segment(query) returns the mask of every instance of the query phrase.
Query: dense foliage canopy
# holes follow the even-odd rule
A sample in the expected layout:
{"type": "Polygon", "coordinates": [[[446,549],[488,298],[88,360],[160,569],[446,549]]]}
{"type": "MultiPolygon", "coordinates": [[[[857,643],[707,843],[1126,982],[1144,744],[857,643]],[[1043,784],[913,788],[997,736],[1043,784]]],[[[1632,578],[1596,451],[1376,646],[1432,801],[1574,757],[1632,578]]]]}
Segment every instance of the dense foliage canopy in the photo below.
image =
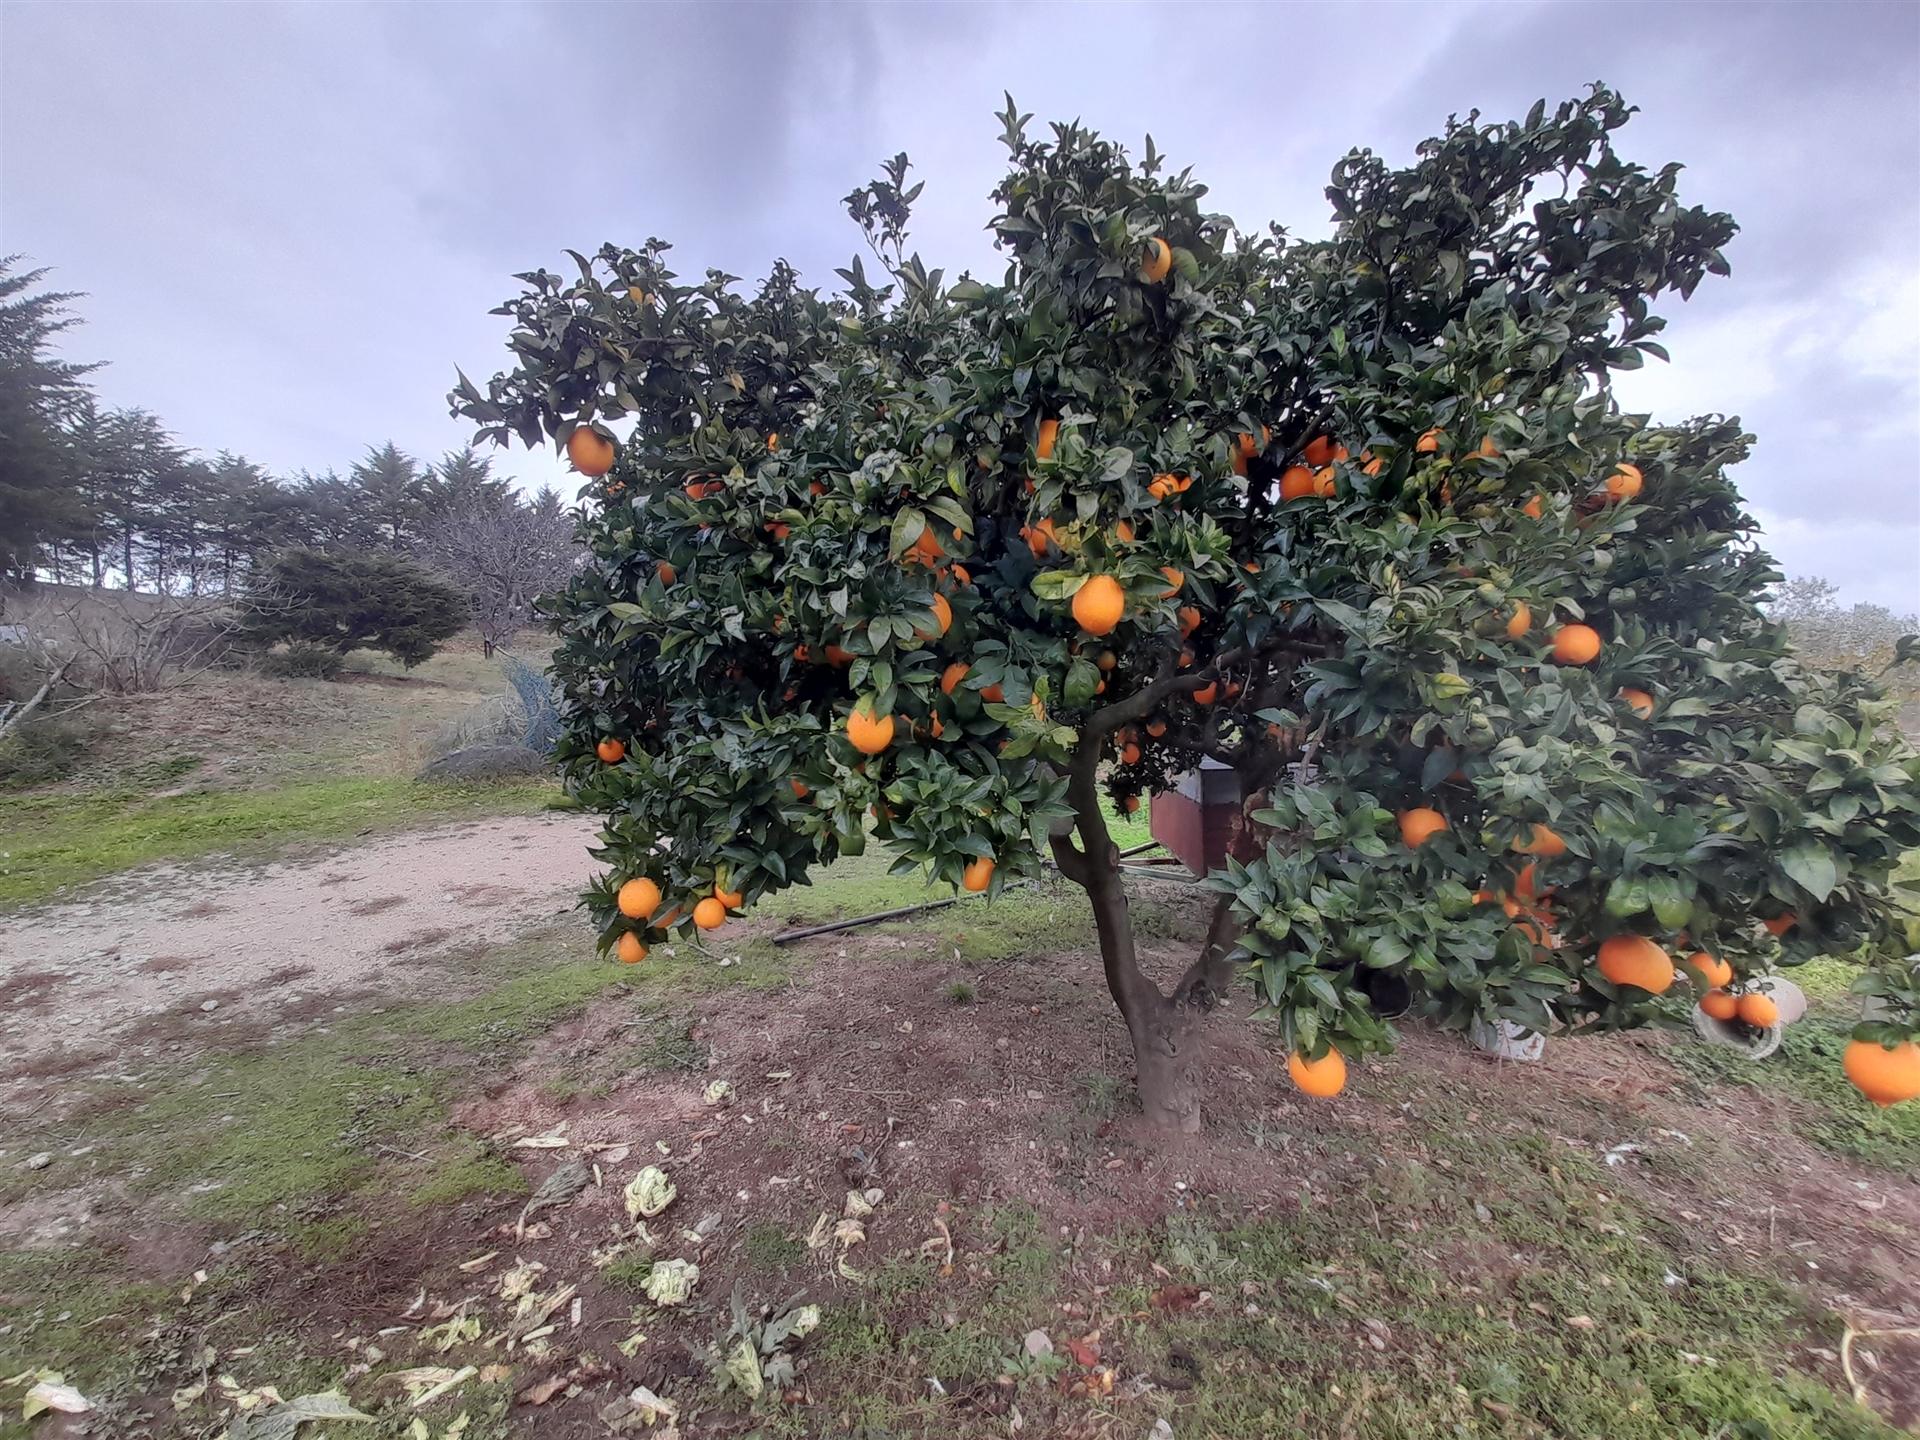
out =
{"type": "Polygon", "coordinates": [[[1204,186],[1070,124],[1036,140],[1009,101],[993,232],[1009,263],[1000,280],[947,280],[904,249],[913,198],[905,156],[847,202],[887,274],[877,283],[856,259],[825,298],[783,264],[749,297],[724,273],[682,284],[661,241],[574,257],[576,278],[532,271],[508,305],[514,366],[482,388],[462,377],[452,403],[494,441],[561,442],[593,482],[583,531],[593,559],[559,603],[571,786],[605,816],[606,877],[589,897],[605,943],[634,959],[667,929],[718,917],[876,839],[945,880],[1001,886],[1054,859],[1093,893],[1110,983],[1141,1048],[1142,1015],[1205,990],[1146,991],[1134,965],[1096,786],[1124,806],[1211,758],[1236,770],[1249,801],[1204,961],[1243,973],[1303,1059],[1390,1043],[1373,998],[1390,976],[1419,1012],[1458,1025],[1477,1015],[1532,1027],[1640,1025],[1700,992],[1659,967],[1696,950],[1730,963],[1734,989],[1778,963],[1826,953],[1891,954],[1893,866],[1920,838],[1920,770],[1871,679],[1803,666],[1759,604],[1778,576],[1728,475],[1751,440],[1727,417],[1659,425],[1616,404],[1609,377],[1664,355],[1654,302],[1721,273],[1732,220],[1678,201],[1678,166],[1642,170],[1611,148],[1630,107],[1602,89],[1507,125],[1455,120],[1403,170],[1356,151],[1333,170],[1330,239],[1247,232],[1203,208],[1204,186]]]}

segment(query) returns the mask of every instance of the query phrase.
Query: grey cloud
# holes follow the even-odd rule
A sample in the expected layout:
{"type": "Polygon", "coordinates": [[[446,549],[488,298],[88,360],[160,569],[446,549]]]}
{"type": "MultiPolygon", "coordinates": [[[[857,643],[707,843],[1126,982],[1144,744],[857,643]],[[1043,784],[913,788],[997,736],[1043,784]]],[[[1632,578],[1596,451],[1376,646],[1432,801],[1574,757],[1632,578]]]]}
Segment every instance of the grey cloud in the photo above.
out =
{"type": "MultiPolygon", "coordinates": [[[[100,379],[109,402],[154,408],[193,446],[241,448],[279,470],[342,464],[387,435],[426,455],[465,439],[441,400],[455,363],[483,375],[504,357],[500,322],[485,311],[512,290],[511,271],[565,264],[562,249],[666,237],[683,274],[715,266],[755,279],[780,255],[824,286],[860,243],[837,201],[902,148],[927,184],[913,238],[928,264],[997,275],[1001,262],[981,230],[1002,161],[993,115],[1006,89],[1041,122],[1078,117],[1137,148],[1145,131],[1245,226],[1276,218],[1303,235],[1326,233],[1325,180],[1338,155],[1360,143],[1400,161],[1453,110],[1503,118],[1603,77],[1644,108],[1622,138],[1633,159],[1687,162],[1686,198],[1736,213],[1735,275],[1670,308],[1674,369],[1633,377],[1626,394],[1664,414],[1699,408],[1739,412],[1762,440],[1741,484],[1775,524],[1782,557],[1892,604],[1920,587],[1920,322],[1890,332],[1886,312],[1920,270],[1920,9],[1904,5],[852,5],[59,5],[15,2],[0,8],[0,243],[55,266],[61,284],[91,291],[74,353],[114,361],[100,379]]],[[[530,481],[563,478],[551,458],[512,453],[505,466],[530,481]]]]}

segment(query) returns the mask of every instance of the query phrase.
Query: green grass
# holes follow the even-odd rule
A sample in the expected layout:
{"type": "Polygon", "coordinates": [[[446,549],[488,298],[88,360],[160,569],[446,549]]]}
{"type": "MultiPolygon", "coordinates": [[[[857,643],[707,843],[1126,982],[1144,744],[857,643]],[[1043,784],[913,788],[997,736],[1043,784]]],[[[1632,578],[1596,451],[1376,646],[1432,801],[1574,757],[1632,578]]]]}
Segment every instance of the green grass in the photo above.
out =
{"type": "MultiPolygon", "coordinates": [[[[1809,993],[1815,997],[1805,1018],[1786,1027],[1779,1052],[1757,1063],[1726,1047],[1686,1042],[1669,1047],[1664,1054],[1699,1083],[1726,1098],[1742,1089],[1771,1090],[1793,1101],[1786,1109],[1788,1121],[1803,1139],[1829,1152],[1897,1170],[1910,1171],[1920,1164],[1920,1106],[1910,1104],[1883,1109],[1866,1105],[1843,1075],[1842,1056],[1858,1011],[1844,1002],[1824,1004],[1810,984],[1809,993]]],[[[1792,977],[1802,980],[1806,966],[1792,977]]]]}
{"type": "Polygon", "coordinates": [[[255,855],[294,841],[344,840],[364,831],[477,815],[531,813],[559,795],[550,781],[527,779],[472,787],[376,778],[313,779],[270,790],[205,791],[176,795],[152,795],[136,789],[42,792],[8,799],[6,827],[0,833],[0,906],[41,900],[65,888],[155,861],[193,859],[219,851],[255,855]]]}
{"type": "Polygon", "coordinates": [[[748,1226],[743,1237],[743,1254],[750,1265],[762,1270],[783,1271],[797,1264],[805,1258],[807,1253],[805,1246],[795,1239],[781,1226],[765,1222],[754,1222],[748,1226]]]}

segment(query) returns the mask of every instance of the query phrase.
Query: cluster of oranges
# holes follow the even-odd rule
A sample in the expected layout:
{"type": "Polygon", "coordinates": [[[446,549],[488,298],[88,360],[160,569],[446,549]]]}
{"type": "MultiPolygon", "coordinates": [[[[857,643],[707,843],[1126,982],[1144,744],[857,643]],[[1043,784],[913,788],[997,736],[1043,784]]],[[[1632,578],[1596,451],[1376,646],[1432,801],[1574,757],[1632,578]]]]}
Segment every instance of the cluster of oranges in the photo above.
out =
{"type": "MultiPolygon", "coordinates": [[[[1595,966],[1612,985],[1656,995],[1667,993],[1683,970],[1703,989],[1698,1008],[1711,1018],[1763,1028],[1779,1023],[1779,1006],[1764,990],[1735,991],[1732,965],[1704,951],[1694,951],[1679,964],[1656,942],[1638,934],[1617,934],[1600,943],[1595,966]]],[[[1857,1039],[1847,1046],[1843,1063],[1849,1081],[1882,1106],[1920,1097],[1920,1045],[1911,1040],[1889,1045],[1857,1039]]],[[[1350,451],[1329,435],[1319,435],[1279,477],[1280,499],[1331,498],[1337,493],[1337,466],[1350,460],[1350,451]]],[[[1532,861],[1517,875],[1512,895],[1480,890],[1476,903],[1499,903],[1534,944],[1554,947],[1550,890],[1536,891],[1532,861]]],[[[1094,573],[1075,590],[1069,608],[1085,635],[1109,636],[1127,616],[1127,593],[1115,576],[1094,573]]],[[[1306,1094],[1328,1098],[1344,1090],[1348,1069],[1340,1050],[1330,1048],[1316,1060],[1293,1052],[1287,1066],[1294,1083],[1306,1094]]],[[[628,919],[667,928],[681,918],[680,906],[660,916],[663,897],[657,882],[644,876],[626,880],[617,893],[617,909],[628,919]]],[[[864,700],[855,704],[844,722],[849,742],[864,756],[878,755],[893,745],[897,723],[864,700]]],[[[612,439],[582,424],[566,439],[567,456],[579,474],[595,479],[609,474],[617,455],[612,439]]],[[[1590,666],[1605,649],[1601,632],[1583,622],[1553,628],[1548,641],[1554,664],[1590,666]]],[[[690,898],[692,921],[701,930],[718,929],[745,899],[719,876],[706,893],[690,898]]],[[[929,526],[909,549],[906,559],[967,585],[971,578],[929,526]]],[[[1645,475],[1637,465],[1621,461],[1603,481],[1589,506],[1635,502],[1645,489],[1645,475]]],[[[1398,824],[1403,843],[1415,850],[1451,827],[1440,810],[1423,806],[1400,811],[1398,824]]],[[[1271,431],[1263,425],[1258,434],[1236,434],[1229,451],[1232,470],[1239,476],[1271,445],[1271,431]]],[[[1565,842],[1545,824],[1534,824],[1513,850],[1547,860],[1566,852],[1565,842]]],[[[1156,236],[1146,244],[1141,277],[1161,284],[1172,270],[1172,250],[1156,236]]],[[[1156,503],[1178,499],[1196,483],[1190,472],[1153,475],[1147,492],[1156,503]]],[[[1037,559],[1061,546],[1054,520],[1044,518],[1020,531],[1037,559]]],[[[962,889],[980,893],[990,887],[996,866],[992,857],[975,857],[962,870],[962,889]]],[[[1615,697],[1642,721],[1652,717],[1657,703],[1646,689],[1626,685],[1615,697]]],[[[949,600],[936,589],[930,604],[937,628],[917,632],[927,642],[946,634],[955,618],[949,600]]],[[[1034,453],[1043,461],[1053,458],[1061,422],[1050,417],[1039,424],[1034,453]]],[[[1509,640],[1523,640],[1534,628],[1528,605],[1518,602],[1503,627],[1509,640]]],[[[622,963],[640,963],[649,953],[638,933],[621,933],[615,951],[622,963]]],[[[611,766],[625,759],[625,742],[609,736],[596,745],[597,758],[611,766]]],[[[1121,764],[1138,764],[1142,754],[1137,732],[1117,735],[1121,764]]],[[[1416,454],[1436,454],[1448,437],[1436,427],[1416,438],[1416,454]]],[[[970,667],[955,661],[941,674],[941,690],[950,697],[970,667]]],[[[1170,599],[1182,591],[1185,575],[1172,566],[1161,567],[1169,585],[1157,598],[1170,599]]],[[[1196,606],[1176,611],[1182,637],[1191,635],[1202,619],[1196,606]]],[[[722,487],[711,479],[689,482],[687,496],[701,501],[722,487]]],[[[843,646],[825,645],[826,662],[843,667],[854,658],[843,646]]],[[[1218,699],[1217,681],[1190,695],[1203,707],[1218,699]]],[[[1785,914],[1764,922],[1777,937],[1793,926],[1794,917],[1785,914]]],[[[1521,509],[1532,519],[1544,517],[1544,499],[1536,494],[1521,509]]],[[[1377,476],[1384,462],[1363,451],[1359,469],[1377,476]]],[[[1471,455],[1498,458],[1499,447],[1486,436],[1471,455]]],[[[671,586],[677,578],[671,563],[655,565],[660,584],[671,586]]],[[[1132,542],[1133,526],[1124,520],[1115,527],[1116,540],[1132,542]]],[[[986,701],[1005,699],[998,685],[980,691],[986,701]]],[[[770,521],[766,529],[783,541],[787,526],[770,521]]],[[[1148,723],[1148,733],[1164,734],[1164,721],[1148,723]]],[[[790,782],[802,800],[808,788],[797,779],[790,782]]],[[[778,435],[767,436],[767,450],[778,452],[778,435]]],[[[797,645],[796,659],[809,659],[806,645],[797,645]]]]}

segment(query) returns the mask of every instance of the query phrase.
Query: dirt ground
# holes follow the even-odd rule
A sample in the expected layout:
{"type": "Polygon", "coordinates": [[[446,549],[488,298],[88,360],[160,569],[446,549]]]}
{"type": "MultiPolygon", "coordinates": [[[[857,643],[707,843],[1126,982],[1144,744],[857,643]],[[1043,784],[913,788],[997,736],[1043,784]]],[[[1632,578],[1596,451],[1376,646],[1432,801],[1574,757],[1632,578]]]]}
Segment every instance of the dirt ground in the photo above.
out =
{"type": "MultiPolygon", "coordinates": [[[[968,906],[773,952],[764,936],[793,918],[769,914],[607,978],[540,1023],[407,1041],[410,993],[448,983],[395,965],[396,956],[511,934],[571,906],[592,826],[573,817],[450,827],[247,871],[146,872],[114,897],[4,921],[6,1071],[106,1065],[179,1046],[262,1053],[337,1004],[359,1014],[390,1007],[395,1031],[348,1064],[378,1067],[302,1146],[368,1154],[368,1178],[248,1217],[195,1215],[201,1177],[175,1195],[103,1187],[79,1220],[33,1242],[49,1258],[92,1244],[154,1295],[93,1322],[127,1360],[94,1428],[43,1428],[41,1435],[212,1436],[255,1384],[291,1395],[337,1386],[380,1418],[368,1440],[416,1435],[407,1387],[447,1377],[455,1389],[421,1406],[433,1436],[581,1440],[613,1434],[637,1385],[675,1404],[682,1440],[830,1435],[1130,1439],[1280,1435],[1553,1437],[1769,1434],[1811,1440],[1885,1432],[1827,1425],[1853,1389],[1893,1425],[1920,1424],[1920,1342],[1883,1332],[1920,1328],[1920,1177],[1820,1150],[1797,1134],[1785,1091],[1707,1084],[1680,1062],[1684,1036],[1554,1038],[1540,1065],[1503,1064],[1416,1023],[1393,1055],[1361,1061],[1338,1102],[1305,1101],[1288,1083],[1269,1028],[1233,1001],[1211,1026],[1206,1132],[1174,1138],[1144,1128],[1131,1099],[1125,1040],[1085,935],[1084,902],[1064,890],[1027,898],[1017,923],[968,906]],[[702,1349],[725,1344],[734,1295],[752,1316],[793,1296],[823,1308],[797,1374],[754,1404],[717,1390],[702,1349]],[[404,1077],[443,1063],[444,1121],[408,1132],[378,1128],[404,1077]],[[678,1187],[669,1208],[635,1229],[622,1190],[649,1163],[678,1187]],[[650,1304],[640,1282],[669,1257],[700,1267],[685,1305],[650,1304]],[[471,1156],[480,1178],[431,1203],[421,1198],[449,1151],[471,1156]],[[292,1241],[332,1227],[351,1240],[330,1250],[292,1241]],[[88,946],[121,913],[113,956],[88,946]],[[1874,1334],[1840,1357],[1844,1325],[1874,1334]]],[[[1144,962],[1167,981],[1194,943],[1196,896],[1141,881],[1144,962]]],[[[23,1198],[23,1214],[74,1208],[53,1191],[23,1198]]],[[[92,1162],[76,1145],[46,1175],[92,1162]]]]}
{"type": "Polygon", "coordinates": [[[376,1005],[381,996],[412,993],[418,978],[401,963],[422,953],[500,939],[568,911],[595,865],[586,851],[597,825],[587,816],[539,816],[475,821],[391,836],[357,848],[321,851],[258,865],[210,864],[153,866],[117,877],[90,898],[0,916],[0,1104],[15,1100],[38,1080],[104,1065],[130,1066],[189,1041],[216,1046],[255,1041],[281,1023],[313,1018],[350,995],[376,1005]]]}

